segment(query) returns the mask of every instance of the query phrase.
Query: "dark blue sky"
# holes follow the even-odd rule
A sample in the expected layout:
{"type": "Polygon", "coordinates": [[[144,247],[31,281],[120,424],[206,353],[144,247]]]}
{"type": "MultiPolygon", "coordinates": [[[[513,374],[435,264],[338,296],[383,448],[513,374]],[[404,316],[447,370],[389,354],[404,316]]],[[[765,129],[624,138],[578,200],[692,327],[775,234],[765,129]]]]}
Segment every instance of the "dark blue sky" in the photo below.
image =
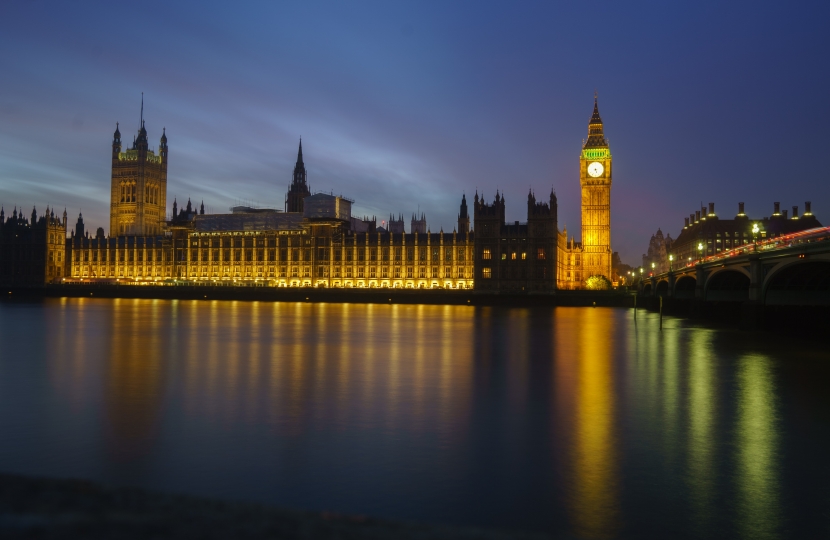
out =
{"type": "Polygon", "coordinates": [[[168,201],[193,199],[220,213],[241,199],[281,209],[301,136],[312,189],[339,192],[356,200],[355,214],[377,214],[426,212],[430,229],[453,229],[461,194],[506,192],[508,220],[525,220],[528,188],[546,196],[553,186],[559,196],[559,226],[579,236],[578,158],[596,90],[614,160],[612,199],[612,244],[627,263],[636,264],[658,226],[676,236],[686,215],[712,200],[720,216],[733,216],[743,200],[751,217],[769,216],[774,200],[785,208],[811,200],[818,219],[830,223],[830,184],[826,167],[830,38],[828,2],[572,2],[568,3],[466,2],[139,3],[0,2],[0,202],[8,214],[14,205],[67,207],[73,219],[83,210],[88,229],[108,225],[111,137],[118,120],[125,140],[138,129],[140,93],[145,91],[145,122],[154,145],[166,126],[170,149],[168,201]]]}

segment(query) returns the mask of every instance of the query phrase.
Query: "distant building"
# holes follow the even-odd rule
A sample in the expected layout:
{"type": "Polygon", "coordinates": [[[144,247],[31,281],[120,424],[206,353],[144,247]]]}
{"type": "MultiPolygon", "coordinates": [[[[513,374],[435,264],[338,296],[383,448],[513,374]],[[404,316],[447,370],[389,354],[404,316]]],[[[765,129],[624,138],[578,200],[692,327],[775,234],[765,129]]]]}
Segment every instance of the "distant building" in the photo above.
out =
{"type": "Polygon", "coordinates": [[[658,227],[658,231],[651,237],[648,248],[647,253],[642,255],[642,267],[647,271],[658,273],[668,271],[669,267],[668,255],[672,252],[673,241],[669,233],[664,237],[663,232],[658,227]]]}
{"type": "Polygon", "coordinates": [[[799,231],[823,226],[811,211],[811,203],[807,201],[803,216],[798,216],[798,206],[793,206],[793,216],[788,216],[787,210],[781,211],[779,202],[773,203],[773,212],[771,216],[752,220],[745,212],[745,206],[743,202],[738,203],[738,212],[733,219],[722,219],[715,212],[715,204],[710,202],[708,208],[704,207],[684,219],[684,226],[677,238],[672,243],[669,254],[679,263],[688,263],[705,256],[713,255],[751,243],[799,231]],[[753,233],[753,226],[758,224],[758,233],[753,233]]]}
{"type": "Polygon", "coordinates": [[[0,208],[0,284],[6,286],[40,286],[66,276],[65,265],[66,211],[61,219],[55,216],[54,211],[47,208],[45,214],[39,217],[35,208],[29,220],[15,208],[11,216],[6,220],[4,210],[0,208]]]}
{"type": "Polygon", "coordinates": [[[424,213],[421,214],[419,219],[416,214],[412,214],[410,232],[415,233],[425,234],[428,232],[426,219],[424,213]]]}
{"type": "Polygon", "coordinates": [[[390,214],[387,229],[390,233],[405,233],[405,227],[404,222],[403,215],[400,213],[396,220],[392,214],[390,214]]]}

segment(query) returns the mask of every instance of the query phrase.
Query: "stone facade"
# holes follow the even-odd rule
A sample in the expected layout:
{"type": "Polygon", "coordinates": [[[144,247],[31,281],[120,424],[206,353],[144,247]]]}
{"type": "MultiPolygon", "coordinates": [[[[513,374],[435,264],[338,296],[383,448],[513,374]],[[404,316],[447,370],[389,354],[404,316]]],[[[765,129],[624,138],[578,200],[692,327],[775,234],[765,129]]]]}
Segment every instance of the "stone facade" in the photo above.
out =
{"type": "Polygon", "coordinates": [[[557,251],[557,203],[555,194],[551,192],[549,202],[537,203],[533,193],[528,194],[528,210],[526,223],[515,222],[510,224],[505,224],[505,199],[497,192],[493,204],[488,204],[476,194],[474,198],[474,218],[476,262],[475,275],[475,289],[490,291],[543,291],[550,292],[556,289],[557,251]]]}

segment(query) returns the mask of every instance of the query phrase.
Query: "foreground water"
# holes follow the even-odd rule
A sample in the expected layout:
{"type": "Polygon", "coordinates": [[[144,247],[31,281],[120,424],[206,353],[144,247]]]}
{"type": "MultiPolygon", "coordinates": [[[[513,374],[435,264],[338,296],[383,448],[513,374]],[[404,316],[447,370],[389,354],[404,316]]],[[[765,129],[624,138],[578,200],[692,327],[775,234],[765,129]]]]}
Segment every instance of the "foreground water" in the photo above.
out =
{"type": "Polygon", "coordinates": [[[830,534],[830,355],[826,346],[691,326],[681,320],[667,319],[661,332],[654,314],[601,308],[509,309],[438,306],[317,304],[136,300],[58,299],[26,303],[0,302],[0,471],[88,479],[107,483],[269,503],[288,507],[429,522],[544,531],[556,537],[595,538],[813,538],[830,534]]]}

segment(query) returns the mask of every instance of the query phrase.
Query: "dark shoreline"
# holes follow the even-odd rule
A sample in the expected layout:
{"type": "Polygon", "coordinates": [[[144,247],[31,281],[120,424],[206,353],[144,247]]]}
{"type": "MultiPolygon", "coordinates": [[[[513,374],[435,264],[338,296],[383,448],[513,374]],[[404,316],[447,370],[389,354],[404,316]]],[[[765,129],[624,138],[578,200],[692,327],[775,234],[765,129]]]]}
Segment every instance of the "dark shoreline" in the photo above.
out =
{"type": "Polygon", "coordinates": [[[52,539],[99,538],[139,539],[148,538],[202,538],[211,539],[240,538],[250,539],[273,538],[301,540],[332,538],[361,540],[366,539],[380,540],[449,539],[453,538],[486,540],[515,539],[542,539],[548,536],[526,532],[514,532],[400,522],[357,516],[276,508],[254,503],[232,502],[194,496],[163,493],[134,488],[111,488],[90,481],[31,477],[0,473],[0,537],[10,539],[48,538],[52,539]]]}

